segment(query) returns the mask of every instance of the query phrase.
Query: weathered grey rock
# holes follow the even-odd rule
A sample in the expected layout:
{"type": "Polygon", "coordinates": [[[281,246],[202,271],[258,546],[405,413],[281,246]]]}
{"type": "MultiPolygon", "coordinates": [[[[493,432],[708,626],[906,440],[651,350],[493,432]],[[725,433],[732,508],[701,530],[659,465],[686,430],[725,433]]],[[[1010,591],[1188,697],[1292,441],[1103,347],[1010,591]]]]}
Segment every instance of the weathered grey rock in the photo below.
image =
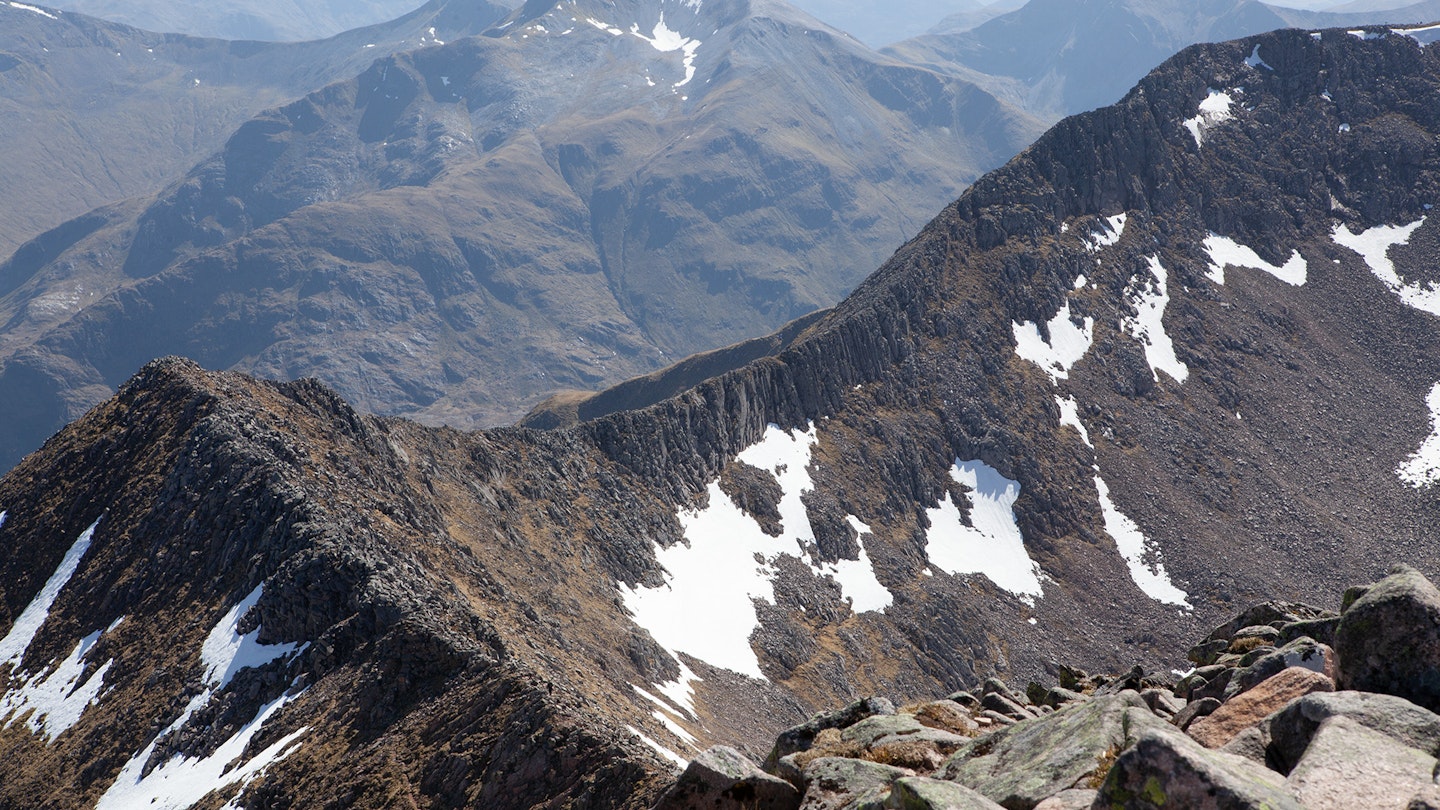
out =
{"type": "Polygon", "coordinates": [[[1207,749],[1172,729],[1144,732],[1133,748],[1121,754],[1101,786],[1093,806],[1113,810],[1171,810],[1178,808],[1189,810],[1301,810],[1302,806],[1293,796],[1279,775],[1243,758],[1207,749]]]}
{"type": "Polygon", "coordinates": [[[842,730],[839,737],[843,740],[856,743],[863,747],[868,748],[881,738],[896,735],[915,734],[927,728],[913,716],[906,714],[893,714],[868,717],[842,730]]]}
{"type": "Polygon", "coordinates": [[[979,732],[979,726],[968,710],[958,703],[947,699],[923,704],[915,712],[916,719],[925,726],[968,736],[973,736],[979,732]]]}
{"type": "Polygon", "coordinates": [[[1283,624],[1324,617],[1330,612],[1306,604],[1280,601],[1270,601],[1250,608],[1230,621],[1218,627],[1207,637],[1211,640],[1229,640],[1244,628],[1266,625],[1283,624]]]}
{"type": "Polygon", "coordinates": [[[1131,691],[1065,706],[1052,715],[1023,722],[978,739],[952,756],[938,775],[974,789],[1006,807],[1029,807],[1094,775],[1104,760],[1131,744],[1144,729],[1170,726],[1152,714],[1140,695],[1131,691]]]}
{"type": "Polygon", "coordinates": [[[1299,638],[1308,637],[1314,639],[1320,643],[1333,647],[1335,636],[1335,632],[1339,622],[1339,615],[1290,623],[1281,627],[1280,644],[1286,644],[1299,638]]]}
{"type": "Polygon", "coordinates": [[[1440,810],[1440,785],[1430,785],[1423,788],[1412,797],[1404,810],[1440,810]]]}
{"type": "Polygon", "coordinates": [[[839,710],[815,715],[807,722],[783,731],[777,738],[775,745],[765,762],[765,769],[773,770],[776,762],[786,755],[807,749],[813,744],[816,735],[828,728],[846,728],[865,718],[878,715],[895,715],[895,707],[891,701],[882,697],[872,697],[857,701],[839,710]]]}
{"type": "Polygon", "coordinates": [[[1098,794],[1098,790],[1077,788],[1063,791],[1042,801],[1033,810],[1090,810],[1098,794]]]}
{"type": "Polygon", "coordinates": [[[1231,637],[1231,646],[1260,643],[1273,646],[1280,637],[1280,630],[1269,625],[1252,625],[1237,630],[1231,637]]]}
{"type": "Polygon", "coordinates": [[[1210,698],[1219,699],[1223,697],[1226,689],[1236,670],[1232,667],[1225,667],[1212,678],[1205,683],[1191,689],[1190,700],[1210,698]]]}
{"type": "Polygon", "coordinates": [[[1353,691],[1311,694],[1292,702],[1266,719],[1263,725],[1269,740],[1267,747],[1267,764],[1281,773],[1289,773],[1304,754],[1322,723],[1334,717],[1346,717],[1405,745],[1435,756],[1440,750],[1440,716],[1405,699],[1395,696],[1353,691]]]}
{"type": "Polygon", "coordinates": [[[1235,695],[1245,692],[1264,680],[1292,667],[1303,667],[1335,679],[1335,651],[1328,646],[1306,637],[1294,641],[1282,648],[1257,656],[1256,660],[1244,664],[1231,678],[1225,689],[1225,696],[1227,700],[1235,695]]]}
{"type": "Polygon", "coordinates": [[[1267,729],[1263,723],[1259,726],[1254,726],[1243,730],[1218,750],[1242,757],[1263,766],[1270,767],[1267,758],[1267,751],[1270,741],[1267,729]]]}
{"type": "Polygon", "coordinates": [[[1019,722],[1016,718],[993,711],[994,710],[984,709],[977,715],[977,719],[982,719],[990,721],[992,725],[1007,726],[1012,726],[1019,722]]]}
{"type": "Polygon", "coordinates": [[[1185,707],[1186,703],[1176,699],[1170,691],[1162,689],[1153,688],[1142,691],[1141,695],[1154,713],[1167,719],[1174,716],[1185,707]]]}
{"type": "Polygon", "coordinates": [[[1187,659],[1201,667],[1215,664],[1218,657],[1229,649],[1230,643],[1228,638],[1208,640],[1194,646],[1187,652],[1187,659]]]}
{"type": "Polygon", "coordinates": [[[870,804],[880,807],[888,797],[892,785],[897,779],[915,775],[911,770],[854,759],[838,757],[822,757],[811,762],[804,768],[803,775],[806,788],[799,810],[848,810],[870,804]]]}
{"type": "Polygon", "coordinates": [[[997,694],[1019,705],[1023,705],[1027,702],[1025,696],[1012,690],[1000,678],[992,677],[985,680],[981,689],[982,702],[985,695],[997,694]]]}
{"type": "Polygon", "coordinates": [[[1343,613],[1336,632],[1336,650],[1339,660],[1339,682],[1342,688],[1396,695],[1433,710],[1440,710],[1440,591],[1415,569],[1401,566],[1385,579],[1373,585],[1343,613]]]}
{"type": "Polygon", "coordinates": [[[1184,731],[1196,720],[1212,713],[1222,705],[1219,699],[1211,697],[1192,700],[1171,719],[1172,724],[1184,731]]]}
{"type": "Polygon", "coordinates": [[[1300,762],[1290,774],[1287,781],[1295,795],[1308,810],[1349,810],[1360,807],[1381,808],[1387,807],[1402,808],[1421,790],[1434,785],[1433,774],[1437,761],[1435,757],[1404,745],[1347,717],[1337,716],[1328,719],[1322,724],[1300,762]]]}
{"type": "Polygon", "coordinates": [[[980,701],[972,693],[962,690],[951,694],[947,699],[972,710],[978,709],[980,705],[980,701]]]}
{"type": "Polygon", "coordinates": [[[1127,674],[1107,683],[1103,686],[1095,690],[1094,694],[1098,696],[1105,695],[1115,695],[1128,690],[1139,692],[1147,686],[1143,668],[1135,665],[1127,674]]]}
{"type": "Polygon", "coordinates": [[[1191,691],[1204,685],[1221,673],[1226,671],[1230,668],[1224,666],[1212,664],[1207,666],[1197,667],[1179,681],[1175,688],[1175,693],[1178,697],[1188,700],[1195,699],[1191,691]]]}
{"type": "Polygon", "coordinates": [[[981,706],[985,709],[1019,720],[1030,719],[1037,715],[1030,711],[1022,704],[1017,702],[998,692],[991,692],[984,695],[981,699],[981,706]]]}
{"type": "Polygon", "coordinates": [[[1334,691],[1333,681],[1324,675],[1303,668],[1295,667],[1286,670],[1225,703],[1211,714],[1192,723],[1186,733],[1208,748],[1219,748],[1245,729],[1259,724],[1266,716],[1282,708],[1291,701],[1310,693],[1320,691],[1334,691]]]}
{"type": "Polygon", "coordinates": [[[1001,806],[978,793],[956,783],[922,777],[907,777],[896,780],[893,785],[889,797],[883,806],[888,810],[1001,810],[1001,806]]]}
{"type": "Polygon", "coordinates": [[[1056,687],[1047,691],[1042,704],[1054,708],[1058,708],[1067,703],[1085,700],[1087,696],[1081,693],[1060,687],[1056,687]]]}
{"type": "Polygon", "coordinates": [[[662,798],[655,810],[793,810],[800,805],[801,794],[791,783],[766,773],[735,749],[717,745],[692,760],[677,782],[662,798]]]}

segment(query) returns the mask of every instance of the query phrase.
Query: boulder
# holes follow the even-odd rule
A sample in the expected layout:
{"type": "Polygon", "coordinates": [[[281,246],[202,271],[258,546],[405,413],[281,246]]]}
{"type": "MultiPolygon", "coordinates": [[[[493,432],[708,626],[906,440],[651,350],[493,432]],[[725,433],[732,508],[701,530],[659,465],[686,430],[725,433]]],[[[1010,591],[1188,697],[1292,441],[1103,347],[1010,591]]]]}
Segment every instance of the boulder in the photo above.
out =
{"type": "Polygon", "coordinates": [[[1098,794],[1098,790],[1090,789],[1067,789],[1038,803],[1033,810],[1090,810],[1098,794]]]}
{"type": "Polygon", "coordinates": [[[895,707],[891,701],[882,697],[871,697],[853,703],[839,710],[815,715],[807,722],[783,731],[777,738],[774,748],[765,761],[765,770],[773,770],[779,758],[809,748],[822,730],[833,728],[846,728],[870,716],[895,714],[895,707]]]}
{"type": "Polygon", "coordinates": [[[1435,757],[1397,742],[1392,738],[1344,716],[1336,716],[1328,719],[1321,725],[1301,760],[1289,775],[1287,782],[1296,796],[1308,810],[1349,810],[1360,807],[1403,809],[1419,791],[1434,785],[1433,774],[1437,761],[1435,757]]]}
{"type": "Polygon", "coordinates": [[[926,729],[913,715],[902,714],[878,715],[866,718],[840,731],[840,740],[855,743],[864,748],[868,748],[881,738],[896,735],[914,734],[926,729]]]}
{"type": "Polygon", "coordinates": [[[1164,689],[1150,688],[1141,692],[1141,696],[1154,713],[1167,719],[1173,717],[1185,707],[1186,703],[1175,698],[1172,692],[1164,689]]]}
{"type": "Polygon", "coordinates": [[[1305,604],[1279,601],[1270,601],[1250,608],[1230,621],[1218,627],[1208,636],[1209,640],[1229,640],[1244,628],[1266,625],[1286,624],[1333,615],[1328,611],[1305,604]]]}
{"type": "Polygon", "coordinates": [[[981,699],[981,708],[1018,720],[1022,720],[1037,716],[1022,704],[998,692],[991,692],[985,694],[981,699]]]}
{"type": "Polygon", "coordinates": [[[949,700],[940,700],[921,705],[915,712],[915,719],[925,726],[967,736],[975,736],[979,731],[979,726],[969,712],[959,703],[949,700]]]}
{"type": "Polygon", "coordinates": [[[1144,729],[1170,726],[1152,714],[1140,695],[1131,691],[1067,705],[1047,717],[1028,720],[975,740],[950,758],[938,775],[965,785],[1009,808],[1031,808],[1044,799],[1091,779],[1119,752],[1131,744],[1144,729]]]}
{"type": "Polygon", "coordinates": [[[1192,688],[1190,694],[1190,701],[1208,698],[1221,699],[1224,695],[1229,683],[1236,671],[1233,667],[1224,667],[1212,678],[1205,683],[1192,688]]]}
{"type": "Polygon", "coordinates": [[[1002,810],[1002,807],[980,794],[956,783],[922,777],[908,777],[899,779],[893,784],[889,797],[883,806],[888,810],[1002,810]]]}
{"type": "Polygon", "coordinates": [[[1209,748],[1219,748],[1245,729],[1257,725],[1268,715],[1282,708],[1292,700],[1313,692],[1334,691],[1334,684],[1328,677],[1304,668],[1292,667],[1261,683],[1249,691],[1232,698],[1209,715],[1192,723],[1187,730],[1188,735],[1209,748]]]}
{"type": "Polygon", "coordinates": [[[1186,730],[1196,720],[1212,713],[1222,705],[1219,699],[1210,697],[1189,701],[1171,720],[1172,724],[1181,729],[1186,730]]]}
{"type": "Polygon", "coordinates": [[[1401,566],[1385,579],[1373,585],[1344,611],[1336,631],[1336,650],[1339,660],[1339,682],[1342,688],[1396,695],[1432,710],[1440,710],[1440,591],[1415,569],[1401,566]]]}
{"type": "Polygon", "coordinates": [[[1148,731],[1141,735],[1136,745],[1120,755],[1101,786],[1093,806],[1113,810],[1168,810],[1181,807],[1187,810],[1301,810],[1302,806],[1294,797],[1280,776],[1248,760],[1222,752],[1209,750],[1172,729],[1148,731]]]}
{"type": "Polygon", "coordinates": [[[1284,644],[1303,637],[1309,637],[1320,643],[1334,647],[1335,633],[1339,620],[1338,615],[1324,618],[1313,619],[1290,623],[1281,627],[1280,643],[1284,644]]]}
{"type": "Polygon", "coordinates": [[[705,751],[691,761],[677,782],[662,798],[656,806],[656,810],[795,810],[800,804],[801,794],[791,783],[766,773],[734,748],[718,746],[705,751]]]}
{"type": "Polygon", "coordinates": [[[1233,674],[1224,691],[1225,700],[1244,692],[1261,682],[1291,667],[1302,667],[1325,675],[1333,680],[1336,674],[1334,649],[1307,637],[1290,642],[1284,647],[1257,656],[1255,660],[1247,662],[1233,674]]]}
{"type": "Polygon", "coordinates": [[[1267,757],[1267,752],[1270,742],[1267,728],[1263,722],[1260,726],[1254,726],[1245,729],[1217,750],[1242,757],[1263,766],[1270,767],[1267,757]]]}
{"type": "Polygon", "coordinates": [[[893,783],[900,778],[915,775],[909,770],[856,759],[837,757],[823,757],[813,761],[804,768],[803,776],[806,789],[799,810],[849,810],[869,804],[879,807],[887,800],[893,783]]]}
{"type": "Polygon", "coordinates": [[[1065,704],[1086,699],[1087,695],[1061,687],[1054,687],[1046,692],[1042,704],[1054,708],[1059,708],[1065,704]]]}
{"type": "Polygon", "coordinates": [[[1406,806],[1405,810],[1440,810],[1440,785],[1431,785],[1423,788],[1414,796],[1406,806]]]}
{"type": "Polygon", "coordinates": [[[1321,725],[1332,717],[1345,717],[1391,738],[1399,743],[1435,756],[1440,750],[1440,716],[1400,697],[1353,691],[1332,692],[1311,694],[1292,702],[1265,720],[1263,726],[1268,738],[1266,760],[1271,767],[1287,775],[1301,759],[1321,725]]]}

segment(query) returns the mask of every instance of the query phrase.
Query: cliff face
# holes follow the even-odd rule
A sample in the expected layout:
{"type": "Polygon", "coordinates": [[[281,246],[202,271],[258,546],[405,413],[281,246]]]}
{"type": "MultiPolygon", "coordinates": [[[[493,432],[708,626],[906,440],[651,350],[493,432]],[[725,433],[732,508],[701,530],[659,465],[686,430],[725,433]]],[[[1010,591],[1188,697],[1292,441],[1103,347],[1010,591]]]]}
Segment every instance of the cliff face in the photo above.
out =
{"type": "Polygon", "coordinates": [[[1401,559],[1435,575],[1431,390],[1440,374],[1430,255],[1438,232],[1427,211],[1437,192],[1440,56],[1406,33],[1288,32],[1183,51],[1113,107],[1065,121],[1005,168],[982,179],[840,305],[758,345],[697,359],[620,391],[535,414],[554,428],[460,432],[359,415],[317,383],[269,384],[172,360],[154,365],[0,481],[4,627],[10,671],[0,805],[46,796],[54,806],[88,806],[104,792],[222,749],[250,761],[207,802],[256,807],[333,795],[335,804],[646,806],[677,760],[716,742],[737,745],[759,760],[777,728],[858,694],[935,695],[990,675],[1054,682],[1057,660],[1095,669],[1169,666],[1196,632],[1262,598],[1316,601],[1401,559]],[[56,677],[85,699],[57,708],[41,702],[56,677]],[[65,555],[98,517],[93,534],[66,576],[65,555]]]}

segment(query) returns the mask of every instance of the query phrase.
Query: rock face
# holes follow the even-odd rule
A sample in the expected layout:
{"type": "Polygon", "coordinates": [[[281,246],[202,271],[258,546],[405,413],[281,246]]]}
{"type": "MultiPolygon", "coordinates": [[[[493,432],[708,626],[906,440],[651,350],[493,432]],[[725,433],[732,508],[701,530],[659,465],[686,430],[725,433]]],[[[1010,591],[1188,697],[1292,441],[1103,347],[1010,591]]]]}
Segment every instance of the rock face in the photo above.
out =
{"type": "MultiPolygon", "coordinates": [[[[640,407],[554,428],[461,432],[361,414],[319,382],[269,383],[176,360],[158,361],[0,480],[1,806],[144,806],[180,774],[210,774],[208,806],[283,807],[320,795],[363,808],[397,795],[438,806],[642,807],[654,803],[688,759],[719,743],[760,761],[778,732],[865,695],[894,696],[897,712],[816,724],[810,748],[778,758],[773,769],[808,801],[843,803],[841,785],[865,785],[865,802],[889,803],[898,775],[937,779],[932,755],[961,756],[987,800],[1030,805],[1069,790],[1102,790],[1111,749],[1152,731],[1146,757],[1203,784],[1285,786],[1281,771],[1193,744],[1170,722],[1181,699],[1231,703],[1264,694],[1279,674],[1232,692],[1327,611],[1250,608],[1280,597],[1329,605],[1380,558],[1404,554],[1421,572],[1436,569],[1429,381],[1440,379],[1440,327],[1426,305],[1440,225],[1425,212],[1440,193],[1440,53],[1405,35],[1289,32],[1186,51],[1151,76],[1118,106],[1064,122],[1007,167],[979,181],[842,304],[801,324],[756,358],[669,395],[677,378],[660,373],[633,395],[640,407]],[[1125,704],[1096,722],[1111,742],[1060,757],[1020,749],[1091,710],[1125,704]],[[1208,663],[1182,679],[1170,674],[1198,639],[1208,663]]],[[[154,277],[187,307],[195,290],[257,283],[219,252],[198,251],[189,281],[154,277]]],[[[1334,634],[1338,673],[1347,685],[1347,623],[1387,593],[1384,584],[1353,594],[1334,634]]],[[[47,346],[90,346],[118,369],[126,362],[78,331],[47,346]]],[[[120,321],[151,309],[129,297],[105,310],[120,321]]],[[[1260,717],[1243,739],[1246,754],[1268,751],[1260,717]]],[[[35,393],[20,375],[0,384],[0,394],[35,393]]],[[[433,75],[394,61],[392,79],[433,75]]],[[[415,55],[411,66],[455,52],[439,47],[415,55]]],[[[255,272],[289,272],[250,253],[255,272]]]]}
{"type": "Polygon", "coordinates": [[[1418,571],[1406,568],[1373,585],[1343,612],[1336,631],[1336,643],[1341,662],[1339,680],[1343,688],[1396,694],[1432,710],[1440,709],[1440,592],[1418,571]]]}

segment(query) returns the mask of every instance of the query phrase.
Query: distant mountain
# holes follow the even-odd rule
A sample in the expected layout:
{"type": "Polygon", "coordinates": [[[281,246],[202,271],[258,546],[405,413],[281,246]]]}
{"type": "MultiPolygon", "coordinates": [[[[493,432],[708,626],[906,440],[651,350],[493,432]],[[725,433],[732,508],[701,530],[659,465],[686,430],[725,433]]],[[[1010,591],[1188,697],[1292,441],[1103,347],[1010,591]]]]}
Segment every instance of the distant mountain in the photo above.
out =
{"type": "Polygon", "coordinates": [[[959,75],[1046,121],[1113,103],[1154,66],[1188,45],[1255,34],[1283,27],[1334,27],[1381,23],[1415,23],[1440,19],[1440,2],[1430,0],[1393,11],[1340,15],[1268,6],[1254,0],[1031,0],[1018,10],[1001,16],[971,30],[933,33],[887,47],[886,52],[913,63],[959,75]]]}
{"type": "MultiPolygon", "coordinates": [[[[687,362],[627,387],[628,411],[601,396],[566,406],[591,420],[544,430],[509,428],[468,433],[360,414],[317,381],[264,382],[170,358],[155,363],[0,479],[0,806],[265,808],[313,806],[648,808],[677,765],[711,743],[732,743],[762,760],[776,732],[818,709],[879,692],[904,702],[973,687],[988,675],[1047,688],[1074,670],[1169,673],[1194,638],[1263,599],[1321,603],[1402,559],[1433,578],[1440,569],[1440,298],[1433,256],[1440,245],[1440,58],[1407,34],[1290,31],[1183,50],[1114,105],[1064,121],[1003,168],[978,180],[841,303],[763,342],[687,362]]],[[[704,49],[724,43],[708,0],[694,18],[665,6],[671,58],[625,59],[626,18],[513,19],[521,41],[475,40],[385,60],[363,79],[312,98],[241,129],[226,154],[271,155],[266,173],[235,184],[234,218],[195,222],[215,233],[295,205],[297,191],[267,180],[289,166],[316,185],[391,178],[384,215],[348,218],[350,241],[287,256],[276,249],[323,220],[284,216],[160,271],[102,306],[114,331],[66,332],[100,357],[124,329],[161,331],[185,307],[196,324],[240,323],[262,340],[302,326],[271,314],[299,309],[339,332],[357,318],[403,317],[420,299],[383,270],[400,252],[374,253],[393,238],[412,253],[418,283],[445,290],[493,265],[460,263],[480,228],[451,236],[422,225],[460,219],[462,187],[425,178],[474,174],[512,145],[454,162],[419,133],[465,134],[464,117],[425,97],[451,88],[478,103],[472,71],[498,60],[528,70],[523,54],[548,32],[595,30],[571,92],[599,103],[622,87],[616,73],[584,70],[612,59],[656,81],[653,107],[682,118],[681,95],[718,105],[723,82],[704,49]],[[360,150],[375,174],[337,179],[324,162],[283,158],[308,129],[360,150]],[[696,76],[686,85],[684,39],[718,30],[696,50],[696,76]]],[[[783,20],[754,14],[736,19],[723,57],[738,75],[757,40],[799,60],[811,35],[788,36],[783,20]]],[[[227,172],[222,159],[152,208],[147,223],[199,210],[227,172]]],[[[545,97],[536,93],[478,109],[492,126],[527,127],[545,97]]],[[[417,355],[442,353],[442,342],[421,343],[410,323],[402,338],[417,355]]],[[[358,198],[308,206],[348,212],[358,198]]],[[[581,177],[577,146],[561,174],[581,177]]],[[[9,370],[0,392],[29,383],[9,370]]]]}
{"type": "Polygon", "coordinates": [[[159,196],[88,214],[22,247],[0,270],[0,410],[15,416],[0,427],[0,459],[7,465],[96,402],[148,360],[173,352],[273,378],[320,377],[366,410],[467,427],[512,421],[556,388],[594,389],[663,367],[679,357],[758,335],[838,299],[960,189],[1029,143],[1039,126],[968,83],[884,57],[782,3],[740,0],[580,2],[560,9],[532,2],[485,35],[379,60],[363,74],[244,123],[216,155],[159,196]]]}
{"type": "Polygon", "coordinates": [[[214,0],[202,3],[171,2],[166,0],[58,0],[57,7],[145,29],[232,40],[297,41],[327,38],[350,30],[390,21],[416,9],[422,0],[257,0],[214,0]]]}
{"type": "Polygon", "coordinates": [[[236,43],[149,32],[66,12],[20,3],[0,3],[0,140],[6,144],[4,166],[0,175],[0,261],[20,244],[96,207],[136,195],[155,193],[221,146],[236,127],[260,111],[357,73],[381,57],[441,38],[471,35],[497,22],[509,10],[486,2],[472,2],[460,13],[438,3],[395,21],[319,42],[291,44],[236,43]]]}
{"type": "Polygon", "coordinates": [[[931,27],[926,33],[936,34],[957,33],[968,31],[1003,14],[1017,10],[1025,4],[1026,0],[999,0],[985,5],[977,0],[976,0],[947,6],[947,15],[931,27]]]}
{"type": "Polygon", "coordinates": [[[965,19],[978,23],[1019,6],[1023,0],[995,0],[994,4],[973,0],[898,0],[881,4],[862,0],[798,0],[795,5],[825,22],[850,34],[872,47],[880,47],[924,33],[940,18],[950,19],[953,25],[961,25],[965,19]]]}

